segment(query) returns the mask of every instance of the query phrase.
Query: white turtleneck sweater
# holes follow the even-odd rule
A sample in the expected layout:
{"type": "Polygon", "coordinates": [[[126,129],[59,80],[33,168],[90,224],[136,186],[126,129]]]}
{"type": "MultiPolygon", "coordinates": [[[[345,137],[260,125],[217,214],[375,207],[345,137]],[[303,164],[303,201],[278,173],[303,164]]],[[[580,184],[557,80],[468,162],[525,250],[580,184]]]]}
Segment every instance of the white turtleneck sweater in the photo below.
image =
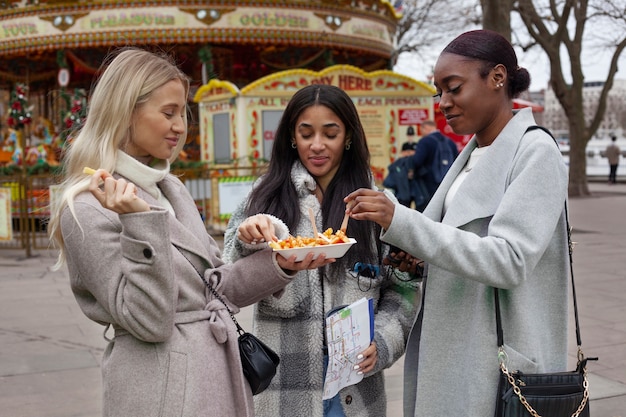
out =
{"type": "Polygon", "coordinates": [[[478,162],[481,156],[485,153],[489,146],[483,147],[477,147],[472,151],[468,160],[462,171],[458,175],[455,180],[450,187],[444,201],[444,212],[446,211],[449,205],[460,186],[467,176],[468,174],[478,162]]]}
{"type": "Polygon", "coordinates": [[[172,205],[162,193],[157,184],[164,179],[169,172],[170,165],[168,160],[157,160],[156,164],[152,167],[144,164],[122,151],[118,151],[118,155],[116,163],[115,171],[131,181],[136,185],[144,190],[158,201],[161,206],[175,215],[172,205]]]}

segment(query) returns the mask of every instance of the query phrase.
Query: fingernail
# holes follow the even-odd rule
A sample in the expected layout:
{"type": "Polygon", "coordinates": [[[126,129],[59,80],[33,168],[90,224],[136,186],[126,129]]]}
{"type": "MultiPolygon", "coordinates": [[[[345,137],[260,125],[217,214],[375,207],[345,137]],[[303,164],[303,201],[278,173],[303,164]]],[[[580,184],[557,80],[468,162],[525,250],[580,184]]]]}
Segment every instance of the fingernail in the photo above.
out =
{"type": "Polygon", "coordinates": [[[358,371],[357,374],[359,375],[363,375],[363,372],[362,371],[358,371]]]}
{"type": "Polygon", "coordinates": [[[355,370],[359,370],[360,368],[360,366],[358,365],[356,365],[352,368],[355,370]]]}
{"type": "Polygon", "coordinates": [[[252,244],[254,245],[258,243],[257,242],[256,240],[252,240],[251,243],[252,244]]]}
{"type": "Polygon", "coordinates": [[[363,354],[359,354],[357,357],[358,360],[359,358],[359,360],[364,358],[363,354]]]}

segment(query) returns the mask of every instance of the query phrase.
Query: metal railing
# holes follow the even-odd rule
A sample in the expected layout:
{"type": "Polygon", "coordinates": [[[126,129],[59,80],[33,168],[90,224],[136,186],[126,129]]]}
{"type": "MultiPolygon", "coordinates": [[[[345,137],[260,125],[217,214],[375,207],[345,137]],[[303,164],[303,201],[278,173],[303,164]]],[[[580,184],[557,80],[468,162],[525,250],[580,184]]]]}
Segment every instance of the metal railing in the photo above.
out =
{"type": "MultiPolygon", "coordinates": [[[[51,194],[53,201],[61,192],[58,185],[59,178],[53,175],[26,175],[22,173],[9,176],[0,176],[0,187],[10,189],[11,201],[11,221],[12,235],[10,239],[0,240],[0,249],[25,250],[25,257],[30,257],[34,249],[51,249],[47,231],[47,226],[50,214],[51,194]]],[[[265,167],[225,167],[182,169],[172,171],[185,185],[196,202],[199,213],[203,220],[208,232],[212,234],[222,234],[230,218],[228,209],[235,206],[244,198],[252,183],[263,172],[265,167]],[[233,192],[233,185],[237,185],[237,192],[233,192]]]]}
{"type": "Polygon", "coordinates": [[[47,234],[47,225],[49,217],[50,187],[55,184],[55,177],[51,175],[40,175],[28,176],[21,173],[13,176],[0,176],[0,187],[10,189],[11,201],[10,212],[12,232],[12,239],[0,240],[0,249],[24,249],[28,258],[31,254],[32,249],[49,249],[49,242],[47,234]]]}

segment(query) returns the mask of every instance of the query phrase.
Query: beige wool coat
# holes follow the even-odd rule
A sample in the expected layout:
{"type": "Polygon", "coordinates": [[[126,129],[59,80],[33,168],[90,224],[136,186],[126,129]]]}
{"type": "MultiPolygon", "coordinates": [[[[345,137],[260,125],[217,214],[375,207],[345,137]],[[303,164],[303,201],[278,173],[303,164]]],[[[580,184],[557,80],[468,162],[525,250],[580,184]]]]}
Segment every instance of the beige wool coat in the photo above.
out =
{"type": "Polygon", "coordinates": [[[61,227],[67,249],[71,287],[82,310],[90,319],[114,329],[114,335],[106,350],[102,361],[104,406],[103,415],[107,417],[186,417],[215,416],[249,417],[254,416],[251,391],[242,373],[235,326],[223,304],[211,295],[195,269],[207,267],[204,276],[229,304],[233,312],[262,298],[279,292],[292,278],[281,271],[269,249],[260,251],[235,264],[224,265],[217,244],[207,232],[193,200],[182,183],[170,174],[157,185],[172,205],[176,215],[157,206],[157,201],[140,188],[137,194],[154,207],[150,212],[119,215],[106,209],[88,192],[81,193],[74,202],[78,224],[67,207],[62,215],[61,227]]]}

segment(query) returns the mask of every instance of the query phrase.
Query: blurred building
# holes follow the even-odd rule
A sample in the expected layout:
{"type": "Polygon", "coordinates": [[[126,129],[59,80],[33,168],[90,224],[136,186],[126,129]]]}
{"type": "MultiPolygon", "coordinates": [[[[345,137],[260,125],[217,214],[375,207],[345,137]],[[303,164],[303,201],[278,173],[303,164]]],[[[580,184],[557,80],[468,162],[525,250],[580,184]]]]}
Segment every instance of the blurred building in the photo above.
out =
{"type": "MultiPolygon", "coordinates": [[[[603,120],[600,126],[592,139],[606,139],[613,135],[622,138],[626,137],[626,80],[614,80],[613,86],[607,97],[606,110],[603,120]]],[[[553,131],[556,136],[567,137],[568,133],[568,122],[564,112],[553,91],[549,87],[544,94],[544,112],[543,117],[545,126],[553,131]]],[[[604,82],[586,82],[583,88],[583,107],[586,123],[590,122],[597,108],[599,98],[604,82]]]]}

